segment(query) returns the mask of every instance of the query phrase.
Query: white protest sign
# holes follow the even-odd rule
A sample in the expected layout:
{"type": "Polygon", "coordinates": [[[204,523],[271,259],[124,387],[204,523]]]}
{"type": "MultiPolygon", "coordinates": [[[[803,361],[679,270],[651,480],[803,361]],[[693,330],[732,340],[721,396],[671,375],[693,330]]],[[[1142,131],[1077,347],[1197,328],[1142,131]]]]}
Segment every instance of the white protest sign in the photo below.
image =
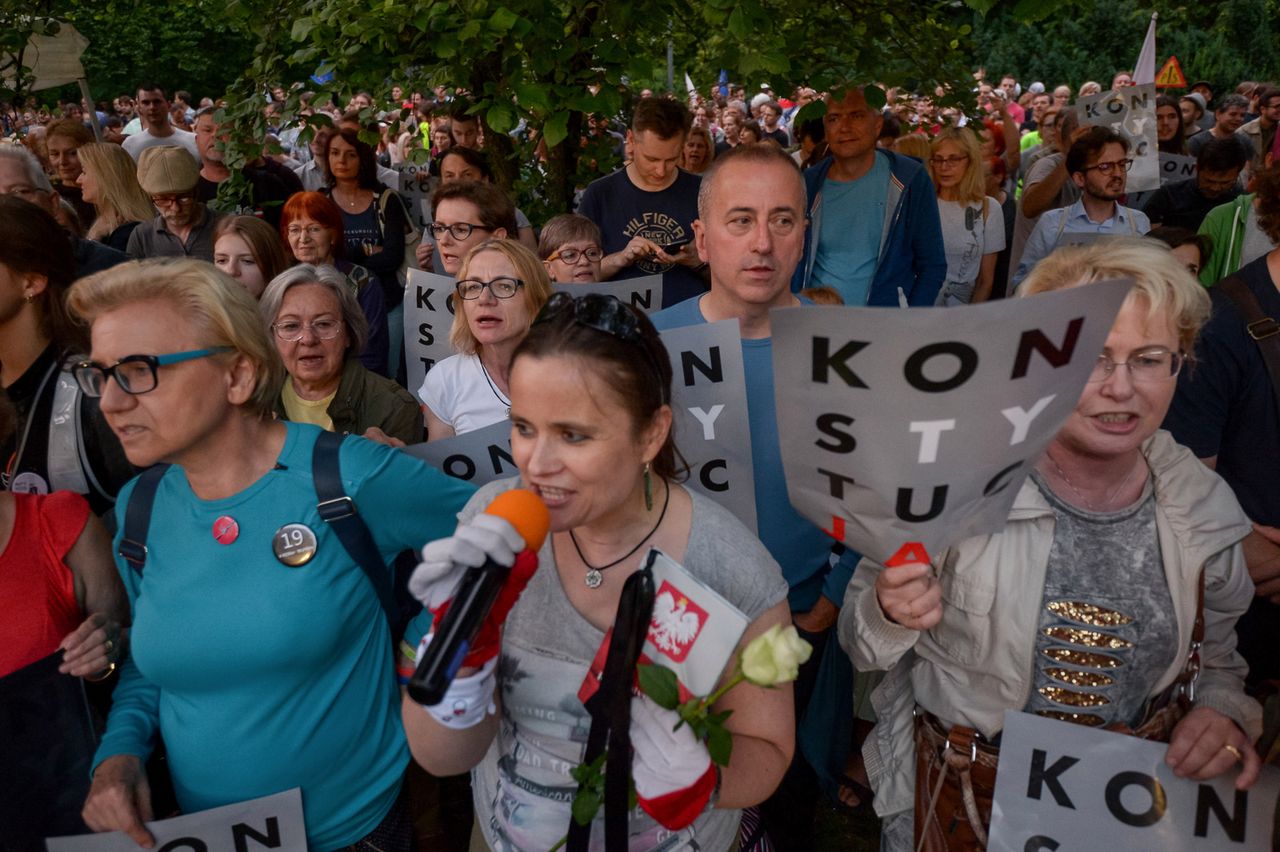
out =
{"type": "Polygon", "coordinates": [[[663,275],[657,274],[615,281],[588,283],[573,283],[557,282],[553,284],[555,290],[576,297],[594,293],[613,296],[623,302],[647,314],[653,313],[661,309],[663,298],[663,275]]]}
{"type": "Polygon", "coordinates": [[[493,480],[519,475],[511,453],[511,423],[505,419],[489,426],[450,438],[407,446],[404,451],[425,461],[450,476],[470,482],[479,487],[493,480]]]}
{"type": "MultiPolygon", "coordinates": [[[[174,818],[145,823],[156,840],[155,850],[194,850],[198,852],[252,852],[259,849],[281,850],[285,852],[304,852],[308,849],[300,789],[296,788],[278,794],[174,818]]],[[[50,838],[46,841],[47,852],[138,852],[139,846],[123,832],[113,832],[66,837],[50,838]]]]}
{"type": "Polygon", "coordinates": [[[452,277],[410,268],[403,298],[403,328],[408,390],[416,395],[428,370],[436,363],[453,354],[454,350],[449,341],[455,306],[455,281],[452,277]]]}
{"type": "Polygon", "coordinates": [[[1196,157],[1179,155],[1168,153],[1159,153],[1159,159],[1162,184],[1176,182],[1189,179],[1196,176],[1196,157]]]}
{"type": "Polygon", "coordinates": [[[431,222],[430,198],[439,180],[430,175],[430,162],[418,163],[406,161],[394,167],[400,176],[398,189],[409,211],[412,224],[421,231],[425,229],[431,222]]]}
{"type": "Polygon", "coordinates": [[[1126,191],[1130,193],[1157,189],[1160,185],[1160,166],[1156,130],[1156,92],[1154,84],[1145,84],[1085,97],[1077,101],[1075,109],[1081,126],[1099,125],[1109,127],[1129,141],[1129,156],[1135,161],[1126,181],[1126,191]]]}
{"type": "Polygon", "coordinates": [[[673,372],[672,399],[676,445],[690,466],[690,477],[686,484],[721,504],[753,532],[757,529],[753,468],[743,360],[737,319],[670,329],[660,335],[669,355],[673,372]]]}
{"type": "Polygon", "coordinates": [[[987,852],[1051,852],[1070,849],[1157,850],[1164,852],[1219,852],[1225,849],[1269,851],[1280,780],[1280,771],[1266,767],[1257,783],[1247,792],[1234,789],[1235,772],[1203,783],[1176,777],[1165,762],[1166,744],[1009,710],[1005,716],[987,852]]]}
{"type": "Polygon", "coordinates": [[[1002,530],[1020,482],[1073,410],[1131,282],[1111,281],[1030,297],[961,307],[896,310],[826,306],[771,311],[776,408],[789,499],[798,512],[853,549],[886,565],[919,560],[920,547],[930,554],[970,536],[1002,530]]]}

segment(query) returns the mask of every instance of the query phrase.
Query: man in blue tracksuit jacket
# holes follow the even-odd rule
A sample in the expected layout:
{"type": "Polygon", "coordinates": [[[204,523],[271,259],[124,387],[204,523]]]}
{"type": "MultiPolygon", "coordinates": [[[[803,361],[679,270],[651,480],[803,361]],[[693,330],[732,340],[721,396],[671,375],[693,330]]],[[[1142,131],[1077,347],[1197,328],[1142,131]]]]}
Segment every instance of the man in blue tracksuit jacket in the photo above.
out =
{"type": "Polygon", "coordinates": [[[869,107],[861,91],[854,89],[841,101],[829,100],[824,122],[831,157],[804,172],[810,221],[802,261],[792,278],[792,290],[828,285],[838,290],[848,305],[891,306],[933,306],[946,274],[943,238],[935,192],[924,165],[916,159],[875,147],[883,116],[869,107]]]}

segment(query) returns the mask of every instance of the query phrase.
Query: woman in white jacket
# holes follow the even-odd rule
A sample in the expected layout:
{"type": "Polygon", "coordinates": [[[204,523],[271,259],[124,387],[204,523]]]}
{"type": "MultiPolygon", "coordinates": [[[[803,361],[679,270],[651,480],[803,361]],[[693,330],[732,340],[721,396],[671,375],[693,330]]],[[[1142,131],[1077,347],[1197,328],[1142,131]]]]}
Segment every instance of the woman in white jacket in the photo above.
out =
{"type": "Polygon", "coordinates": [[[1023,484],[1003,532],[968,539],[924,564],[887,569],[864,558],[855,573],[840,618],[840,639],[859,669],[890,671],[873,698],[879,722],[863,750],[888,849],[910,848],[914,811],[916,840],[930,835],[929,849],[985,846],[990,800],[978,795],[930,796],[940,764],[936,747],[966,734],[977,739],[972,784],[992,775],[1004,710],[1015,709],[1089,726],[1136,729],[1149,719],[1151,702],[1187,671],[1203,571],[1203,642],[1192,708],[1171,730],[1168,760],[1178,776],[1204,780],[1243,766],[1236,783],[1243,790],[1256,780],[1260,762],[1251,745],[1260,729],[1260,707],[1243,693],[1244,662],[1235,650],[1234,624],[1254,594],[1239,545],[1251,526],[1225,483],[1160,428],[1181,370],[1210,307],[1203,290],[1163,245],[1127,239],[1061,249],[1038,266],[1022,291],[1027,295],[1124,276],[1136,283],[1118,315],[1075,411],[1023,484]],[[928,773],[929,784],[916,796],[916,773],[928,773]]]}

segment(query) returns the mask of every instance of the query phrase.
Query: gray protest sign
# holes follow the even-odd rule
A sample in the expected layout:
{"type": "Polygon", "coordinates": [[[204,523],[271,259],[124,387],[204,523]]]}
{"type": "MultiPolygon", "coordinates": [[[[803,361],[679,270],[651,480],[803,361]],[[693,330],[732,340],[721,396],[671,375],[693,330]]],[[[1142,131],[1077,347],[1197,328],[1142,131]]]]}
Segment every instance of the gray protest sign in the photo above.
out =
{"type": "Polygon", "coordinates": [[[688,485],[715,500],[730,511],[752,531],[756,530],[756,511],[749,421],[746,400],[745,377],[737,320],[722,321],[670,329],[660,334],[670,357],[673,371],[672,402],[676,443],[691,469],[688,485]]]}
{"type": "Polygon", "coordinates": [[[1072,849],[1157,850],[1164,852],[1217,852],[1224,849],[1269,850],[1280,779],[1280,771],[1268,766],[1250,791],[1235,790],[1233,773],[1203,783],[1176,777],[1165,762],[1166,744],[1008,710],[1004,721],[989,837],[988,852],[1047,852],[1072,849]]]}
{"type": "Polygon", "coordinates": [[[438,180],[430,176],[430,162],[418,163],[406,161],[396,165],[396,171],[401,175],[398,189],[409,211],[412,224],[420,230],[424,230],[431,222],[430,199],[438,180]]]}
{"type": "Polygon", "coordinates": [[[504,420],[489,426],[446,439],[407,446],[404,451],[427,462],[448,475],[470,482],[478,487],[496,479],[507,478],[519,474],[511,453],[511,422],[504,420]]]}
{"type": "Polygon", "coordinates": [[[1176,182],[1189,179],[1196,176],[1196,158],[1192,156],[1185,156],[1161,152],[1159,156],[1161,179],[1162,184],[1176,182]]]}
{"type": "Polygon", "coordinates": [[[415,395],[421,386],[426,373],[436,362],[455,353],[449,339],[454,309],[454,278],[447,276],[410,268],[403,301],[404,312],[403,327],[408,389],[415,395]]]}
{"type": "Polygon", "coordinates": [[[837,307],[795,308],[771,312],[776,405],[781,448],[790,501],[801,514],[855,550],[881,562],[898,564],[893,557],[931,553],[969,536],[1001,530],[1021,480],[1073,410],[1131,282],[1111,281],[1025,298],[962,307],[901,310],[837,307]]]}
{"type": "Polygon", "coordinates": [[[662,306],[663,286],[663,275],[657,274],[616,281],[589,283],[568,283],[558,282],[553,285],[555,290],[577,297],[593,293],[612,295],[627,304],[648,314],[660,310],[662,306]]]}
{"type": "Polygon", "coordinates": [[[1075,109],[1082,126],[1096,125],[1110,127],[1130,142],[1128,156],[1135,160],[1128,177],[1125,190],[1130,193],[1157,189],[1160,185],[1160,166],[1157,141],[1155,116],[1157,95],[1154,84],[1145,84],[1088,96],[1077,101],[1075,109]]]}
{"type": "MultiPolygon", "coordinates": [[[[308,849],[300,789],[295,788],[278,794],[168,819],[145,823],[156,842],[155,848],[162,850],[201,850],[205,852],[241,852],[249,848],[265,848],[294,852],[304,852],[308,849]]],[[[117,832],[50,838],[46,841],[47,852],[137,852],[139,846],[122,832],[117,832]]]]}

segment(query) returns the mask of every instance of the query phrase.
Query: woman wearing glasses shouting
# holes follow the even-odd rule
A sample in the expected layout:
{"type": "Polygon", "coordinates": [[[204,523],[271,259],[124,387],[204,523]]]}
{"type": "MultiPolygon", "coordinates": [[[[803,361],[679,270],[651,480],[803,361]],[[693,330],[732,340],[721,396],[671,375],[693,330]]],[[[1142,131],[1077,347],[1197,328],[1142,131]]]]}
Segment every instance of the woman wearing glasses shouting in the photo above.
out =
{"type": "Polygon", "coordinates": [[[511,239],[490,239],[474,245],[461,262],[452,300],[455,312],[449,340],[458,353],[442,360],[427,373],[419,392],[425,411],[428,439],[433,441],[478,429],[507,419],[510,406],[509,376],[512,353],[525,337],[531,323],[551,295],[551,283],[546,271],[533,252],[511,239]]]}
{"type": "MultiPolygon", "coordinates": [[[[256,303],[244,288],[205,262],[180,261],[123,265],[77,282],[68,298],[71,311],[91,326],[91,356],[73,369],[84,392],[101,399],[101,408],[134,465],[151,469],[122,489],[116,520],[136,539],[117,535],[117,566],[132,612],[131,643],[94,769],[83,818],[96,831],[123,830],[139,844],[156,845],[143,822],[153,818],[143,764],[158,737],[164,741],[179,806],[187,814],[301,787],[308,848],[320,852],[351,848],[407,852],[411,844],[409,817],[399,795],[408,754],[400,720],[389,629],[373,553],[360,565],[322,515],[313,467],[320,428],[273,419],[283,372],[256,303]],[[150,511],[132,498],[151,490],[150,511]],[[144,533],[136,522],[139,511],[150,520],[144,533]]],[[[379,561],[448,533],[472,489],[402,452],[357,437],[335,448],[343,493],[357,506],[379,561]]],[[[278,316],[276,339],[337,339],[330,324],[349,317],[301,311],[278,316]]],[[[315,287],[300,282],[285,295],[315,287]]]]}
{"type": "Polygon", "coordinates": [[[370,329],[349,278],[333,266],[304,264],[294,266],[274,278],[263,293],[259,306],[263,322],[271,334],[287,373],[276,407],[277,415],[287,420],[316,424],[325,430],[358,435],[396,445],[420,443],[422,435],[421,417],[415,399],[397,383],[368,369],[360,360],[370,329]]]}
{"type": "Polygon", "coordinates": [[[1024,481],[1002,532],[967,539],[926,563],[887,568],[864,558],[854,573],[841,613],[840,638],[859,670],[888,670],[873,699],[880,720],[864,748],[888,849],[968,849],[984,847],[1004,713],[1011,709],[1080,725],[1118,730],[1169,743],[1165,760],[1176,776],[1201,781],[1225,774],[1243,791],[1257,779],[1260,763],[1252,745],[1261,728],[1261,708],[1244,691],[1245,662],[1236,650],[1235,623],[1254,597],[1240,542],[1251,532],[1249,523],[1227,484],[1159,428],[1174,396],[1176,378],[1211,307],[1203,289],[1163,244],[1118,237],[1112,242],[1060,249],[1036,266],[1023,287],[1026,295],[1125,277],[1134,281],[1073,413],[1024,481]]]}

